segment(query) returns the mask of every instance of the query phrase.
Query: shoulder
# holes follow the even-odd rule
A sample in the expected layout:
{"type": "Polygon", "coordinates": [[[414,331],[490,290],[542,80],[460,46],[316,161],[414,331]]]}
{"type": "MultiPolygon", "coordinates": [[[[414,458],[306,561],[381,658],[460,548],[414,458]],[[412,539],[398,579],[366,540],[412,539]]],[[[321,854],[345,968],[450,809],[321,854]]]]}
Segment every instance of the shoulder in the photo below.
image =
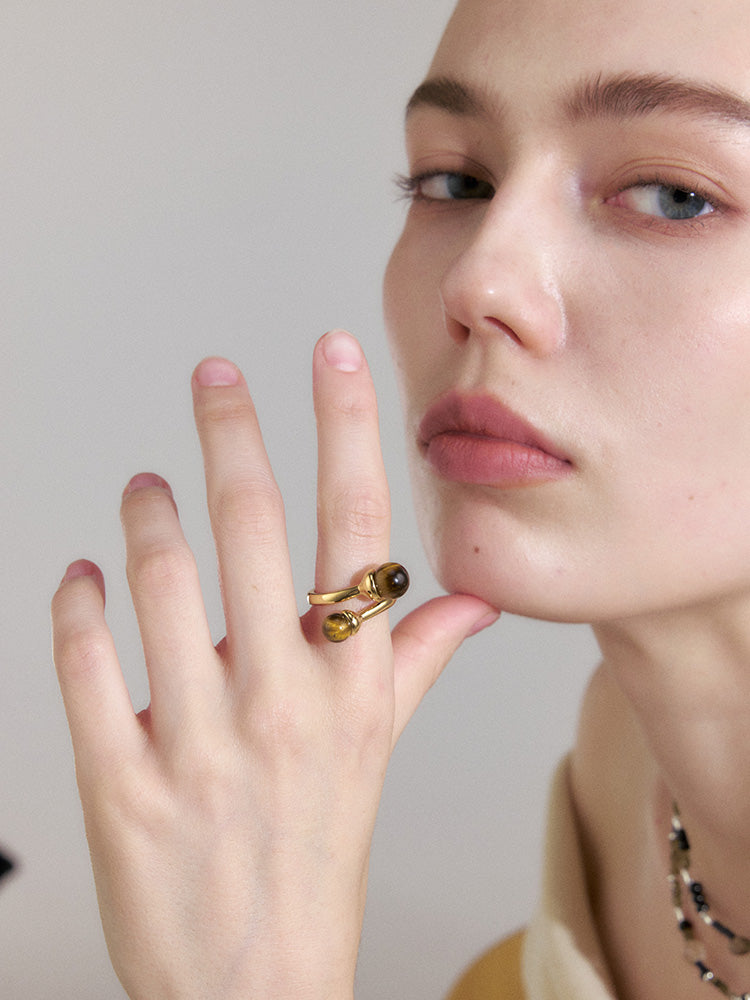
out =
{"type": "Polygon", "coordinates": [[[523,987],[521,975],[521,958],[524,936],[524,932],[520,931],[496,945],[479,958],[461,977],[446,1000],[525,1000],[526,994],[523,987]]]}

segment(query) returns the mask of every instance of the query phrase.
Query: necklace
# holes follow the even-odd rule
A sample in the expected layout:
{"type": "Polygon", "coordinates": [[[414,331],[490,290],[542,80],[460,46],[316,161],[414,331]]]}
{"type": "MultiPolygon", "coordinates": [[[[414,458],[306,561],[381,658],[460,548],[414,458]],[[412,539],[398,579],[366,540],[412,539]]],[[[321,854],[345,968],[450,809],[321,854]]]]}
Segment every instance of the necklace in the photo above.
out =
{"type": "Polygon", "coordinates": [[[678,808],[674,803],[670,835],[670,872],[668,878],[671,887],[672,903],[677,921],[677,926],[685,942],[685,959],[696,967],[702,981],[713,984],[728,1000],[750,1000],[750,992],[737,994],[707,965],[705,948],[696,938],[692,921],[687,917],[683,905],[683,887],[691,898],[698,917],[727,940],[730,952],[736,955],[743,955],[750,952],[750,940],[733,932],[724,924],[713,917],[710,913],[701,882],[694,880],[689,870],[690,856],[689,840],[682,824],[678,808]]]}

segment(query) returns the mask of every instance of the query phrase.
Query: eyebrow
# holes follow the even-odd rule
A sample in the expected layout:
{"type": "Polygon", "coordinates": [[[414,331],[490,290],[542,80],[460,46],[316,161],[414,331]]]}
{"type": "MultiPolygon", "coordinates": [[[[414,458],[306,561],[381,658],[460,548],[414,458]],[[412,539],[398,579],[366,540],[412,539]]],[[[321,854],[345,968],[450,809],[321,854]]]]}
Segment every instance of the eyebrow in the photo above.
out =
{"type": "Polygon", "coordinates": [[[688,80],[666,75],[652,74],[637,75],[623,74],[604,79],[602,76],[580,83],[564,103],[564,108],[569,117],[574,120],[596,117],[630,118],[643,116],[662,111],[707,117],[729,124],[750,125],[750,102],[722,86],[688,80]]]}
{"type": "MultiPolygon", "coordinates": [[[[562,109],[568,120],[577,121],[596,118],[626,119],[645,116],[662,111],[711,118],[726,124],[750,126],[750,102],[721,86],[658,74],[623,74],[606,77],[601,76],[581,81],[561,102],[562,109]]],[[[476,117],[490,117],[497,104],[483,91],[450,77],[437,77],[424,81],[415,91],[407,104],[406,117],[419,107],[438,108],[459,116],[476,117]]]]}
{"type": "Polygon", "coordinates": [[[417,108],[428,107],[440,109],[461,116],[489,116],[489,103],[477,89],[467,86],[457,79],[446,77],[439,77],[426,80],[416,88],[406,106],[406,118],[417,108]]]}

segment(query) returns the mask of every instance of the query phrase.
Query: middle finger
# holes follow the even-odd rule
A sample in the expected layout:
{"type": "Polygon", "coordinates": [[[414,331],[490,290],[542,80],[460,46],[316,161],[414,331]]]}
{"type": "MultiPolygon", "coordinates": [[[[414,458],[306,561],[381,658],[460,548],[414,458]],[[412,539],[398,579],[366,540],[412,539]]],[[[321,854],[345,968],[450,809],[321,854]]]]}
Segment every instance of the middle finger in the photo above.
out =
{"type": "Polygon", "coordinates": [[[390,530],[390,502],[380,448],[377,409],[374,387],[361,349],[355,339],[343,331],[333,331],[321,339],[316,348],[314,362],[315,403],[318,429],[318,543],[315,588],[319,592],[338,590],[359,582],[365,572],[387,561],[390,530]]]}
{"type": "Polygon", "coordinates": [[[225,614],[229,652],[255,650],[258,663],[266,661],[279,647],[279,641],[300,633],[293,589],[282,500],[264,447],[255,411],[244,380],[238,369],[228,361],[212,357],[199,365],[193,377],[195,416],[204,457],[209,513],[216,544],[225,614]]]}

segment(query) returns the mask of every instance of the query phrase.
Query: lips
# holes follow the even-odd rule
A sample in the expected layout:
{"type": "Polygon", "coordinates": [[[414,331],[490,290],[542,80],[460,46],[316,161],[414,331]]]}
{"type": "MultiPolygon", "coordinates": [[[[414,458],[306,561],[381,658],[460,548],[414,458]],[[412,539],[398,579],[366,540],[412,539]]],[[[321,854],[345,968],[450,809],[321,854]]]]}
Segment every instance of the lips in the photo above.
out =
{"type": "Polygon", "coordinates": [[[571,472],[572,464],[558,449],[530,424],[512,412],[495,398],[487,395],[467,396],[452,392],[438,400],[427,412],[419,427],[419,446],[427,461],[442,478],[452,481],[471,483],[505,488],[538,484],[558,479],[571,472]]]}

